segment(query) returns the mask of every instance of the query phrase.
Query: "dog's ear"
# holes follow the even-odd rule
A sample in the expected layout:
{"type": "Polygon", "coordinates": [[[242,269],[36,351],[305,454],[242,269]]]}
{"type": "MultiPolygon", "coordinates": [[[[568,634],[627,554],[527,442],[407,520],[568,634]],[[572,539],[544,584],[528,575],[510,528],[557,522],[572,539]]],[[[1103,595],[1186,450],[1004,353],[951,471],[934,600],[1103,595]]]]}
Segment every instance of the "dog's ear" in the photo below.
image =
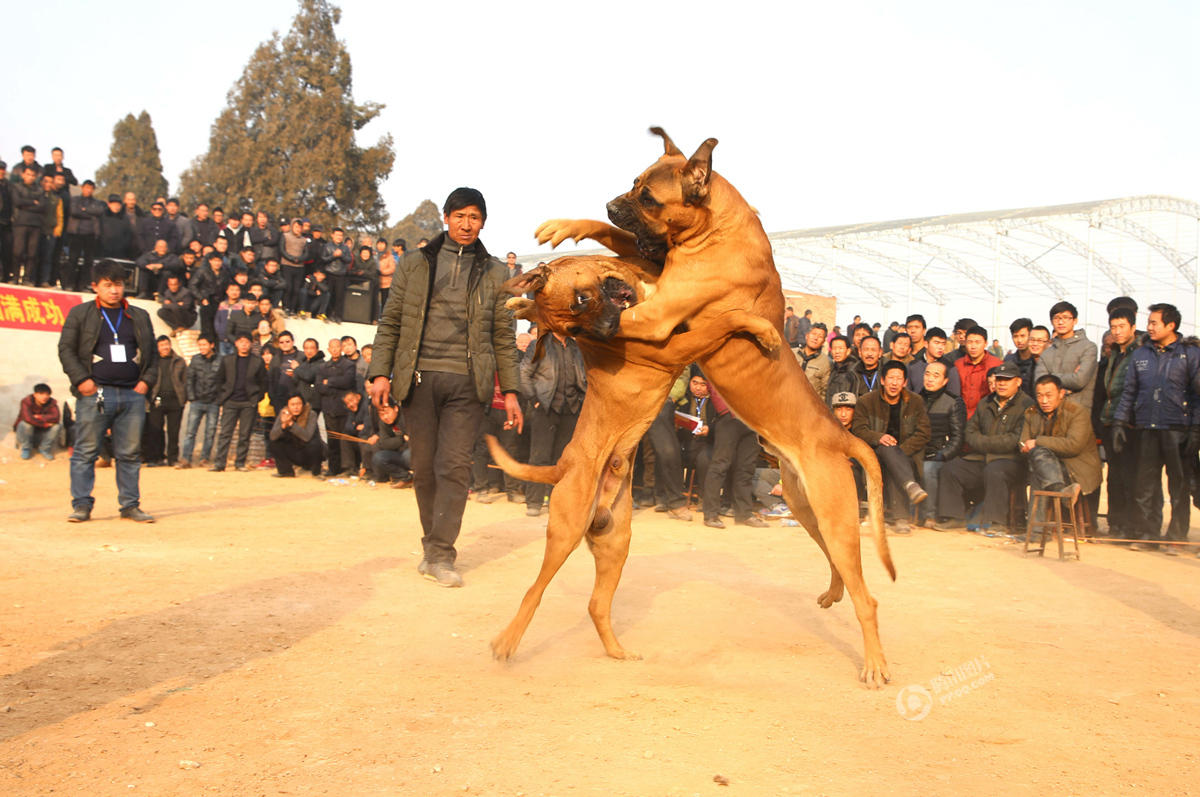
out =
{"type": "Polygon", "coordinates": [[[703,142],[682,170],[682,177],[684,200],[687,205],[699,204],[707,197],[712,170],[711,165],[711,159],[712,151],[718,142],[716,138],[710,138],[703,142]]]}
{"type": "Polygon", "coordinates": [[[503,283],[502,290],[515,296],[519,296],[529,293],[535,293],[544,287],[548,278],[548,267],[541,265],[503,283]]]}
{"type": "Polygon", "coordinates": [[[682,152],[677,147],[665,131],[659,126],[649,128],[650,133],[660,136],[663,140],[664,144],[664,156],[682,156],[682,152]]]}
{"type": "Polygon", "coordinates": [[[505,306],[512,311],[516,318],[526,320],[536,320],[537,314],[536,302],[523,296],[516,296],[508,299],[505,303],[505,306]]]}

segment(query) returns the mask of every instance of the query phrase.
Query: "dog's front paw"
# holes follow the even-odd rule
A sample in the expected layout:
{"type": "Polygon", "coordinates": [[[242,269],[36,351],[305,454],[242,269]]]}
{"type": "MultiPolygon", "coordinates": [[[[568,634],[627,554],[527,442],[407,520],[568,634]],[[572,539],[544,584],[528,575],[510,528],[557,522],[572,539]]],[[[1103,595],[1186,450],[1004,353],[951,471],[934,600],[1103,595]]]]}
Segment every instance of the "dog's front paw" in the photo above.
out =
{"type": "Polygon", "coordinates": [[[589,236],[591,229],[585,220],[559,219],[553,219],[542,223],[535,232],[535,236],[538,242],[543,244],[549,242],[553,249],[568,238],[577,241],[589,236]]]}
{"type": "Polygon", "coordinates": [[[507,633],[502,633],[492,640],[490,644],[493,656],[493,658],[499,661],[506,661],[510,660],[516,649],[516,645],[508,637],[507,633]]]}
{"type": "Polygon", "coordinates": [[[779,349],[783,343],[782,337],[773,326],[755,336],[760,345],[768,352],[773,352],[779,349]]]}
{"type": "Polygon", "coordinates": [[[890,673],[886,662],[881,653],[876,657],[867,656],[859,679],[864,682],[869,689],[880,689],[890,681],[890,673]]]}

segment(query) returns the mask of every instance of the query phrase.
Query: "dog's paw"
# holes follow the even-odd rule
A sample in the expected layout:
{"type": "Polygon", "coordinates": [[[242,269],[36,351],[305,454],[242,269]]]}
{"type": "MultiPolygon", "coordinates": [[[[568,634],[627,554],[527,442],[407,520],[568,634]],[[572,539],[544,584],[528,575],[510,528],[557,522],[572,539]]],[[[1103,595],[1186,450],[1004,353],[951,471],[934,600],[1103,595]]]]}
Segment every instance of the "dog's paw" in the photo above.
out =
{"type": "Polygon", "coordinates": [[[832,585],[827,591],[818,596],[817,601],[818,605],[822,608],[828,609],[835,603],[842,599],[844,591],[843,585],[839,583],[836,587],[832,585]]]}
{"type": "Polygon", "coordinates": [[[860,675],[860,679],[869,689],[880,689],[890,681],[890,673],[886,662],[880,654],[876,659],[868,658],[860,675]]]}
{"type": "Polygon", "coordinates": [[[568,238],[577,242],[589,236],[592,230],[589,224],[583,220],[561,219],[553,219],[542,223],[535,232],[535,236],[538,242],[543,244],[549,242],[554,249],[568,238]]]}
{"type": "Polygon", "coordinates": [[[622,648],[618,648],[615,650],[610,650],[606,651],[607,655],[612,658],[625,661],[638,661],[642,660],[642,656],[632,651],[622,648]]]}
{"type": "Polygon", "coordinates": [[[780,334],[773,326],[768,329],[756,335],[757,342],[768,352],[773,352],[779,349],[783,345],[783,340],[780,334]]]}
{"type": "Polygon", "coordinates": [[[501,634],[491,641],[490,645],[491,647],[493,658],[498,661],[509,661],[516,650],[516,645],[511,643],[505,634],[501,634]]]}

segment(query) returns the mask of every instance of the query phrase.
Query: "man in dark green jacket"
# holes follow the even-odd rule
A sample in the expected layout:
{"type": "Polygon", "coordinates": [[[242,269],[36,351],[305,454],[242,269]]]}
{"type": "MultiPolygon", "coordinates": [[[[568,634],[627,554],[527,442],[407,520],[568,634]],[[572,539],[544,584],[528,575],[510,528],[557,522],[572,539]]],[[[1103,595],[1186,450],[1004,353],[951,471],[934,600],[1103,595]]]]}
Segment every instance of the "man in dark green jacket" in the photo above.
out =
{"type": "Polygon", "coordinates": [[[379,407],[392,402],[403,404],[410,437],[414,485],[423,532],[424,557],[418,568],[421,574],[445,587],[460,587],[463,581],[455,568],[455,548],[471,478],[471,456],[486,403],[490,401],[496,377],[505,396],[506,426],[522,430],[523,420],[517,394],[519,384],[513,315],[504,305],[508,297],[500,288],[507,278],[505,264],[490,256],[478,238],[486,219],[486,202],[478,189],[455,188],[442,207],[447,229],[424,247],[406,255],[395,271],[388,301],[378,326],[367,381],[373,402],[379,407]]]}

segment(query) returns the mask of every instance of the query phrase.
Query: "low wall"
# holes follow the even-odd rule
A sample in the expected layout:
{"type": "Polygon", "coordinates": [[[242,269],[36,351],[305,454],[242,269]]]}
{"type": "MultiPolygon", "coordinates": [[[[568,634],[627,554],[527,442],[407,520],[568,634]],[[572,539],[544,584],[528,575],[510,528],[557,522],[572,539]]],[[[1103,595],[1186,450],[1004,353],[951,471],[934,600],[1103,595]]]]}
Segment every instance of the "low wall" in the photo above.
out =
{"type": "MultiPolygon", "coordinates": [[[[84,301],[94,301],[94,295],[50,290],[30,289],[0,283],[0,443],[7,447],[14,444],[12,428],[19,411],[20,400],[31,392],[34,385],[43,382],[49,385],[60,406],[65,402],[74,405],[69,383],[60,365],[57,348],[63,321],[71,308],[84,301]]],[[[375,333],[374,325],[347,323],[335,324],[312,319],[288,319],[288,329],[295,337],[298,348],[306,337],[316,338],[324,351],[330,338],[353,335],[361,346],[373,341],[375,333]]],[[[188,359],[196,353],[195,342],[199,330],[192,330],[181,334],[173,343],[176,352],[188,359]]],[[[146,310],[152,318],[156,335],[169,333],[169,327],[156,316],[157,302],[130,298],[130,303],[146,310]]]]}

